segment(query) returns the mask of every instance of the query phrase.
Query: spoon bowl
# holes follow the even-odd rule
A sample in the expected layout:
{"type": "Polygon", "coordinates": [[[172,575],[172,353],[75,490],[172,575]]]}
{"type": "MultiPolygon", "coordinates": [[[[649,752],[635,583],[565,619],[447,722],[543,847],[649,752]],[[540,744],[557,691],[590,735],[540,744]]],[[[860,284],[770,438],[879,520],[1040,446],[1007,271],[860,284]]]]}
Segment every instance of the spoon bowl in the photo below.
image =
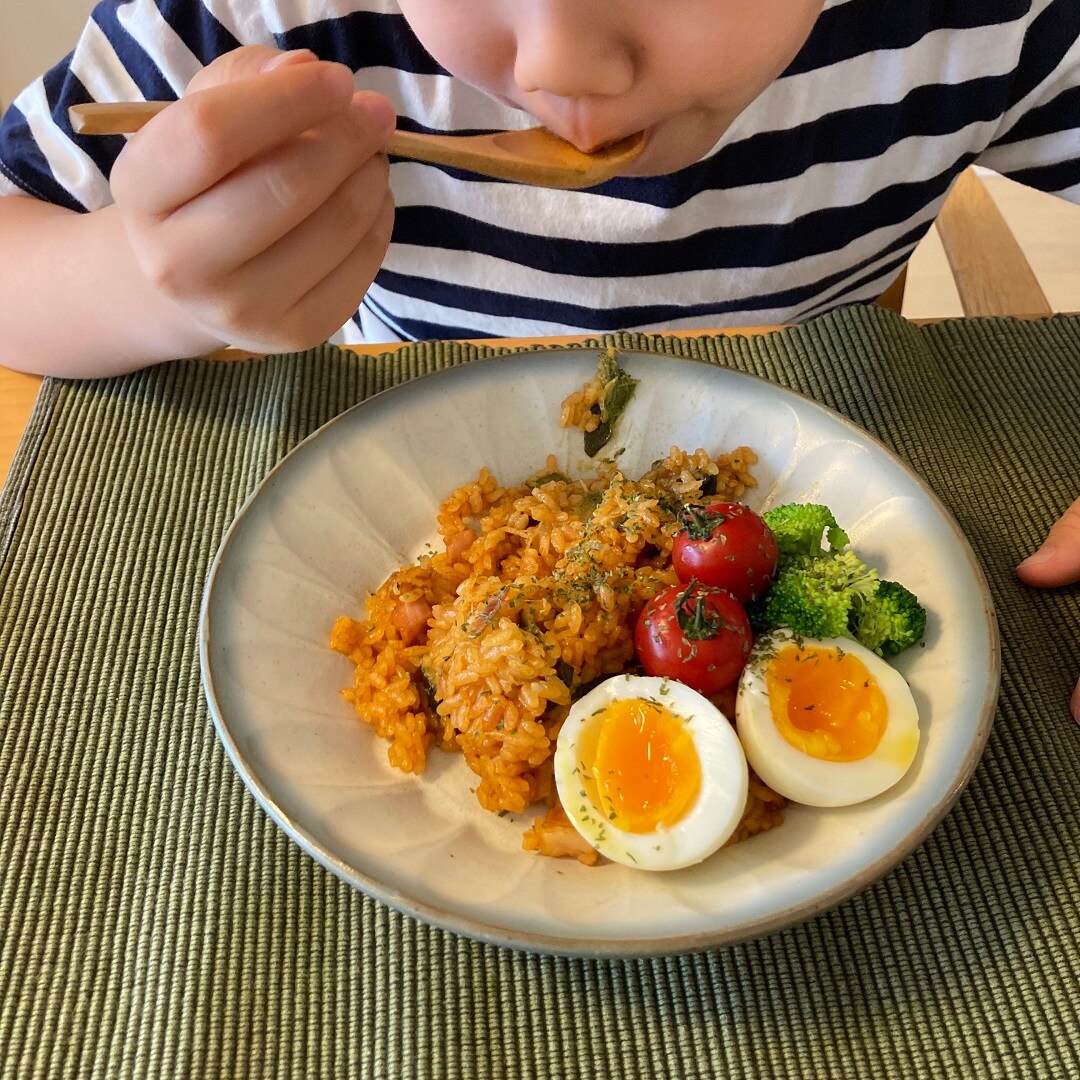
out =
{"type": "MultiPolygon", "coordinates": [[[[528,129],[464,136],[426,134],[395,130],[388,141],[387,151],[391,156],[445,165],[496,178],[544,187],[564,189],[587,188],[619,174],[643,151],[646,139],[645,133],[638,133],[588,154],[541,126],[528,129]]],[[[68,111],[73,131],[82,135],[113,135],[134,133],[169,106],[171,102],[131,102],[127,103],[95,103],[72,106],[68,111]]]]}
{"type": "Polygon", "coordinates": [[[390,155],[452,166],[489,176],[538,186],[567,189],[587,188],[620,174],[641,152],[645,144],[645,133],[639,133],[587,154],[541,126],[526,129],[471,136],[441,136],[395,131],[388,145],[390,155]]]}

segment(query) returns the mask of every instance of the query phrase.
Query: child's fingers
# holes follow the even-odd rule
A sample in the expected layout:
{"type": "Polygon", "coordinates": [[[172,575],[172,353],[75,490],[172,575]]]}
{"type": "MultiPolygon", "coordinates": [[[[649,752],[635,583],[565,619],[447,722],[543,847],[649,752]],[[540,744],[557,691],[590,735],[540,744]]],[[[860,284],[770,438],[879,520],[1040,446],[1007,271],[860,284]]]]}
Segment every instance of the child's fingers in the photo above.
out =
{"type": "Polygon", "coordinates": [[[325,234],[316,236],[309,231],[292,244],[289,238],[226,280],[198,305],[201,321],[222,339],[237,346],[259,352],[301,350],[325,340],[353,315],[380,266],[388,245],[393,221],[393,201],[387,188],[364,232],[330,252],[310,248],[311,239],[325,240],[325,234]]]}
{"type": "MultiPolygon", "coordinates": [[[[1018,576],[1027,584],[1042,587],[1062,586],[1080,581],[1080,499],[1077,499],[1051,528],[1045,541],[1036,552],[1017,567],[1018,576]]],[[[1070,711],[1075,721],[1080,724],[1080,681],[1071,694],[1070,711]]]]}
{"type": "Polygon", "coordinates": [[[204,280],[223,276],[253,259],[287,236],[328,200],[367,161],[377,161],[374,172],[368,171],[376,207],[381,200],[387,183],[386,158],[378,152],[387,132],[379,120],[390,107],[379,99],[372,106],[371,95],[359,95],[345,117],[333,119],[244,166],[205,193],[182,206],[160,224],[158,244],[176,260],[172,277],[196,274],[204,280]]]}
{"type": "Polygon", "coordinates": [[[1062,586],[1080,581],[1080,499],[1077,499],[1051,528],[1045,541],[1037,551],[1017,567],[1017,574],[1026,584],[1042,587],[1062,586]]]}
{"type": "Polygon", "coordinates": [[[246,162],[344,111],[353,95],[352,75],[343,65],[315,62],[288,66],[263,75],[198,92],[175,103],[132,138],[113,171],[112,182],[115,199],[147,217],[163,217],[206,190],[246,162]]]}
{"type": "Polygon", "coordinates": [[[318,59],[314,53],[306,49],[293,50],[285,52],[270,46],[255,45],[239,47],[218,57],[194,76],[185,90],[186,95],[245,78],[251,78],[265,72],[300,63],[314,62],[318,59]]]}
{"type": "Polygon", "coordinates": [[[294,339],[306,341],[305,348],[317,344],[353,316],[382,263],[389,240],[393,221],[393,205],[389,198],[371,230],[361,243],[322,281],[300,299],[286,315],[285,326],[294,331],[294,339]],[[313,338],[307,327],[317,327],[319,318],[329,318],[330,330],[316,331],[313,338]]]}
{"type": "MultiPolygon", "coordinates": [[[[259,298],[272,294],[286,281],[292,294],[290,304],[317,286],[361,244],[367,241],[376,243],[384,234],[388,240],[393,217],[393,205],[387,181],[388,165],[384,156],[371,159],[344,181],[328,200],[309,217],[262,254],[237,270],[229,279],[229,288],[241,295],[259,298]]],[[[383,243],[380,260],[385,251],[383,243]]]]}

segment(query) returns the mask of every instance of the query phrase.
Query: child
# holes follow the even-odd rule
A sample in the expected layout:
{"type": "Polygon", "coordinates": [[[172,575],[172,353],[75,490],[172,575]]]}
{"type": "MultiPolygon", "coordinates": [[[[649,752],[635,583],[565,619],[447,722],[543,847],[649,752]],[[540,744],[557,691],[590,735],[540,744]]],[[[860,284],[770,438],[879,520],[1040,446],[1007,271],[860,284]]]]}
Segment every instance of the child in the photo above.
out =
{"type": "MultiPolygon", "coordinates": [[[[0,126],[0,292],[0,352],[6,364],[66,375],[105,375],[230,343],[261,351],[307,347],[345,327],[345,340],[536,335],[621,329],[787,323],[877,296],[898,273],[938,212],[953,179],[974,160],[1037,187],[1080,200],[1080,0],[933,0],[894,5],[865,0],[278,0],[104,0],[73,53],[20,96],[0,126]],[[542,191],[412,162],[389,165],[381,151],[393,126],[455,132],[530,126],[538,121],[586,150],[644,129],[649,141],[634,173],[585,192],[542,191]],[[66,109],[84,101],[182,98],[131,140],[73,136],[66,109]]],[[[1056,555],[1024,571],[1043,584],[1080,577],[1080,507],[1056,531],[1056,555]]]]}

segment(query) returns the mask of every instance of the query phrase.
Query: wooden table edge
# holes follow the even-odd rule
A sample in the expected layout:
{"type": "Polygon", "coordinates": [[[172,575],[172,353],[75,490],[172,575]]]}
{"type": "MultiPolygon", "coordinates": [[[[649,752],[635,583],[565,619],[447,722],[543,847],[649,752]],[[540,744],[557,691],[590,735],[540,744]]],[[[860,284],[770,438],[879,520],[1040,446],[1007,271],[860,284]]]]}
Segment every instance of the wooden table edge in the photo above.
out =
{"type": "MultiPolygon", "coordinates": [[[[566,346],[579,345],[603,336],[605,332],[594,332],[589,334],[524,338],[487,338],[459,339],[462,344],[512,349],[529,347],[535,345],[566,346]]],[[[778,325],[766,325],[761,327],[706,329],[657,332],[657,336],[689,339],[706,336],[760,335],[785,329],[778,325]]],[[[393,352],[418,343],[413,341],[402,341],[364,345],[342,345],[343,350],[366,356],[375,356],[393,352]]],[[[260,358],[263,354],[231,348],[209,354],[208,359],[220,361],[241,361],[260,358]]]]}

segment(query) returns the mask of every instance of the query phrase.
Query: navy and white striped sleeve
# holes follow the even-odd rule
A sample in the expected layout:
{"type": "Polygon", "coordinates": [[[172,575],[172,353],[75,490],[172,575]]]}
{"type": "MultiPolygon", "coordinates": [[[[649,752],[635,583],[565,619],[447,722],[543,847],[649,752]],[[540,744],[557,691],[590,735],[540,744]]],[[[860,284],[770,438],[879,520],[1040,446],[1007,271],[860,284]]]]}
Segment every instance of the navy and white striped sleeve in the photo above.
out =
{"type": "Polygon", "coordinates": [[[108,176],[125,143],[124,137],[76,136],[70,126],[67,109],[72,105],[95,101],[172,100],[180,96],[190,79],[211,60],[242,43],[275,43],[271,29],[260,19],[247,20],[248,40],[241,42],[213,12],[225,6],[218,0],[105,0],[95,8],[74,50],[17,97],[0,122],[0,195],[22,193],[77,211],[93,211],[111,202],[108,176]]]}
{"type": "Polygon", "coordinates": [[[1000,133],[978,159],[978,163],[1026,185],[1067,198],[1080,204],[1080,0],[1053,0],[1030,22],[1009,93],[1009,108],[1001,121],[1000,133]]]}

